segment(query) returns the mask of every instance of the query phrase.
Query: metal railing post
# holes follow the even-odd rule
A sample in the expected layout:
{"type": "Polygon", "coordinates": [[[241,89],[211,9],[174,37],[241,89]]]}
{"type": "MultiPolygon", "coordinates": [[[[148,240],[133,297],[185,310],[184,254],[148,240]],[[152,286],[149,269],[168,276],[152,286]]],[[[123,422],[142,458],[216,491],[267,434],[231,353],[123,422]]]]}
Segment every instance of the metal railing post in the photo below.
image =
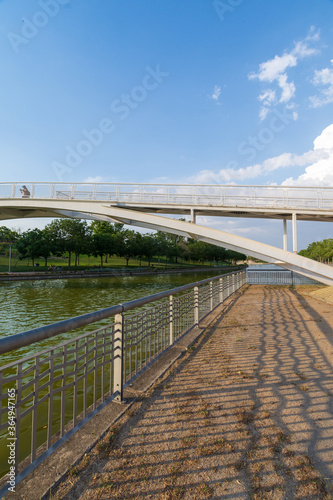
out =
{"type": "Polygon", "coordinates": [[[219,278],[219,302],[222,303],[223,301],[223,278],[219,278]]]}
{"type": "Polygon", "coordinates": [[[197,325],[198,325],[199,321],[199,289],[196,285],[196,287],[194,287],[194,324],[197,325]]]}
{"type": "Polygon", "coordinates": [[[169,302],[169,313],[170,331],[170,335],[169,342],[171,346],[174,342],[174,334],[173,315],[173,295],[170,295],[169,302]]]}
{"type": "Polygon", "coordinates": [[[213,308],[213,285],[212,280],[209,284],[210,290],[210,309],[212,312],[213,308]]]}
{"type": "Polygon", "coordinates": [[[122,313],[115,315],[115,320],[114,343],[114,392],[116,393],[115,400],[117,402],[123,402],[123,348],[124,318],[122,313]]]}

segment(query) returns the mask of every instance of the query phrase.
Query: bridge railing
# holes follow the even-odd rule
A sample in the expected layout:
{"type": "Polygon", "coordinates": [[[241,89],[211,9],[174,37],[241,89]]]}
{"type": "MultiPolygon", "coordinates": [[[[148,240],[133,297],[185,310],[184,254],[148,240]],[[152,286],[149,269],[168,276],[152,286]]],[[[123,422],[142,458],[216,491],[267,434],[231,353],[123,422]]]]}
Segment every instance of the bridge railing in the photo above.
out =
{"type": "Polygon", "coordinates": [[[333,188],[320,187],[270,186],[201,185],[149,184],[105,183],[35,183],[28,182],[24,183],[0,183],[0,198],[9,198],[74,200],[142,204],[164,204],[217,206],[282,208],[309,209],[321,209],[328,210],[333,208],[333,188]]]}
{"type": "MultiPolygon", "coordinates": [[[[246,272],[242,270],[194,283],[74,318],[23,333],[0,339],[0,353],[5,353],[80,327],[95,324],[103,320],[108,320],[103,325],[79,336],[0,367],[0,475],[3,484],[9,471],[9,458],[13,461],[17,483],[25,477],[40,463],[106,405],[112,401],[122,401],[123,389],[184,334],[199,324],[200,320],[232,294],[246,282],[246,272]]],[[[4,486],[0,493],[0,499],[9,487],[4,486]]],[[[15,351],[13,359],[17,358],[19,351],[15,351]]]]}

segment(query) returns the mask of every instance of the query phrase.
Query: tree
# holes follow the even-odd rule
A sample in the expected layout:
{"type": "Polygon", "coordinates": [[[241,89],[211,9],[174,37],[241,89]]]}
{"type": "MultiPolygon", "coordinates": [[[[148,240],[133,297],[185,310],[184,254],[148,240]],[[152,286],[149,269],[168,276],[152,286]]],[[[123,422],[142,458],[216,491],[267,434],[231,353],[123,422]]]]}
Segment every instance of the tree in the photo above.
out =
{"type": "Polygon", "coordinates": [[[210,245],[202,241],[191,240],[188,245],[191,260],[193,261],[197,261],[202,262],[202,265],[209,257],[209,247],[210,245]]]}
{"type": "Polygon", "coordinates": [[[5,226],[1,226],[0,229],[0,253],[3,253],[8,254],[9,252],[9,245],[14,244],[17,240],[19,236],[19,234],[15,231],[10,230],[10,229],[5,226]]]}
{"type": "Polygon", "coordinates": [[[48,232],[44,228],[42,231],[42,237],[40,243],[40,257],[44,258],[45,262],[45,267],[47,267],[47,261],[50,256],[52,252],[52,241],[48,232]]]}
{"type": "Polygon", "coordinates": [[[87,223],[88,222],[76,219],[56,219],[49,224],[46,229],[52,241],[52,248],[54,253],[60,255],[68,251],[68,270],[70,270],[71,264],[71,256],[73,252],[76,256],[87,251],[87,241],[89,232],[87,223]]]}
{"type": "Polygon", "coordinates": [[[10,230],[10,229],[5,226],[1,226],[0,229],[0,243],[13,243],[19,238],[19,234],[15,231],[10,230]]]}
{"type": "MultiPolygon", "coordinates": [[[[182,254],[182,248],[180,244],[186,239],[182,236],[175,234],[158,231],[157,233],[158,237],[158,238],[163,239],[167,242],[166,249],[167,252],[166,255],[173,259],[174,258],[176,263],[178,263],[178,259],[182,254]]],[[[186,221],[186,219],[182,218],[178,219],[178,220],[187,222],[186,221]]]]}
{"type": "Polygon", "coordinates": [[[226,250],[226,260],[229,260],[234,266],[238,260],[246,260],[246,255],[232,250],[226,250]]]}
{"type": "MultiPolygon", "coordinates": [[[[113,243],[116,243],[115,235],[121,233],[123,230],[123,224],[117,223],[114,224],[106,221],[93,221],[90,226],[90,229],[93,235],[106,235],[110,236],[113,243]]],[[[111,255],[117,252],[111,248],[111,250],[104,253],[105,257],[105,263],[107,263],[107,259],[108,255],[111,255]]]]}
{"type": "Polygon", "coordinates": [[[144,235],[143,236],[141,242],[142,254],[147,258],[148,262],[148,266],[150,267],[151,263],[151,259],[156,255],[157,249],[157,241],[155,236],[148,234],[144,235]]]}
{"type": "Polygon", "coordinates": [[[121,232],[123,229],[123,224],[117,223],[114,224],[106,221],[101,221],[95,220],[91,222],[90,227],[93,234],[113,234],[121,232]]]}
{"type": "Polygon", "coordinates": [[[126,261],[126,267],[128,267],[129,259],[134,257],[138,255],[137,250],[137,242],[134,230],[126,230],[117,234],[117,253],[120,257],[124,257],[126,261]]]}
{"type": "Polygon", "coordinates": [[[91,238],[91,251],[94,256],[100,256],[101,262],[101,267],[103,267],[103,259],[104,255],[116,253],[115,238],[115,234],[98,233],[94,233],[91,238]]]}
{"type": "Polygon", "coordinates": [[[42,256],[45,237],[42,230],[36,228],[36,229],[26,231],[21,235],[17,241],[16,246],[19,256],[20,260],[27,258],[31,258],[32,260],[33,272],[35,269],[35,259],[42,256]]]}
{"type": "Polygon", "coordinates": [[[299,251],[299,255],[304,256],[313,260],[320,261],[326,261],[333,260],[333,238],[329,238],[321,241],[314,242],[308,245],[307,249],[299,251]]]}
{"type": "Polygon", "coordinates": [[[155,255],[159,257],[159,263],[160,261],[160,257],[169,255],[168,254],[168,242],[164,236],[165,236],[165,234],[160,232],[158,232],[154,235],[155,241],[155,255]]]}

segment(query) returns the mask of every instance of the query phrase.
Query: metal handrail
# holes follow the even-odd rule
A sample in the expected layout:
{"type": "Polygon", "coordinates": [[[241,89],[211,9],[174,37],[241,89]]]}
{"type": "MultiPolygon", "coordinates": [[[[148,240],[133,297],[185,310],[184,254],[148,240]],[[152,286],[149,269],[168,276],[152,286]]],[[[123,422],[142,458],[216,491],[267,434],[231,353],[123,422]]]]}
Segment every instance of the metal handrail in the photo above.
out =
{"type": "Polygon", "coordinates": [[[71,200],[95,202],[120,202],[124,203],[169,205],[174,204],[180,205],[223,206],[261,207],[303,209],[320,209],[329,210],[333,209],[333,187],[287,186],[233,185],[204,184],[200,185],[192,184],[167,184],[147,183],[143,184],[123,183],[81,183],[15,182],[13,183],[0,183],[0,199],[13,199],[23,198],[28,204],[30,199],[41,200],[71,200]],[[23,185],[27,186],[30,196],[22,196],[19,189],[23,185]]]}
{"type": "Polygon", "coordinates": [[[196,282],[148,296],[113,306],[58,322],[41,327],[22,332],[6,337],[0,339],[0,355],[11,351],[55,336],[102,320],[121,313],[132,310],[145,305],[162,299],[171,295],[177,294],[191,289],[195,286],[201,286],[210,282],[215,281],[222,277],[234,274],[234,271],[220,276],[207,279],[196,282]]]}
{"type": "Polygon", "coordinates": [[[301,186],[285,185],[281,186],[271,185],[244,184],[240,185],[230,184],[212,184],[170,183],[144,183],[122,182],[117,182],[113,183],[107,182],[90,183],[86,182],[64,182],[62,181],[56,182],[38,181],[26,181],[2,182],[1,181],[0,186],[39,185],[53,185],[76,186],[84,186],[88,185],[99,186],[135,186],[139,188],[146,186],[162,187],[166,188],[175,187],[180,187],[195,188],[199,187],[230,188],[253,188],[278,189],[293,189],[297,190],[302,189],[311,190],[315,189],[320,190],[327,190],[332,189],[332,187],[326,186],[301,186]]]}

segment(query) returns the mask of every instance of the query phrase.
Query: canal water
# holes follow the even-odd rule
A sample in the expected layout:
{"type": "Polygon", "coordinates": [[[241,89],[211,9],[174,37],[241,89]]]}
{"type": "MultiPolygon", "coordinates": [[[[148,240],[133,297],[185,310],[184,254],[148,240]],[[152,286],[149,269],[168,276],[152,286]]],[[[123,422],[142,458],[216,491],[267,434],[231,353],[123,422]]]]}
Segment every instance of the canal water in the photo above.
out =
{"type": "MultiPolygon", "coordinates": [[[[0,282],[0,315],[1,337],[8,336],[59,321],[105,308],[190,283],[202,280],[218,274],[223,274],[223,269],[219,268],[215,271],[187,273],[142,275],[132,276],[117,276],[106,278],[90,278],[34,281],[0,282]]],[[[0,366],[60,342],[74,337],[95,327],[95,325],[72,332],[20,349],[15,352],[0,355],[0,366]]],[[[105,320],[99,324],[103,324],[111,320],[105,320]]]]}

